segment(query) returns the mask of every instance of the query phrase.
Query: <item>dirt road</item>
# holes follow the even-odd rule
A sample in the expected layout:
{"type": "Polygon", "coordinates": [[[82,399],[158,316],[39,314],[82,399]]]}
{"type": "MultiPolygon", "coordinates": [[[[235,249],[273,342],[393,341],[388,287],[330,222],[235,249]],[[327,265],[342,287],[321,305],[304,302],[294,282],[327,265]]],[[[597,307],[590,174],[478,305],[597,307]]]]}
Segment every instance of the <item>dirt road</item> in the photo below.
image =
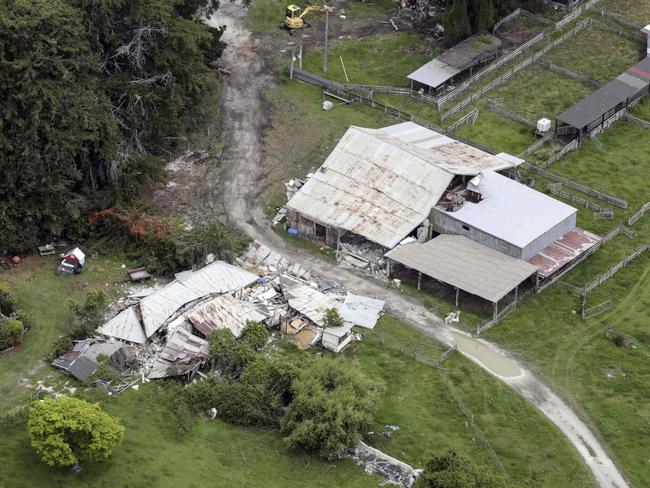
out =
{"type": "MultiPolygon", "coordinates": [[[[359,275],[287,245],[271,228],[263,212],[265,200],[260,187],[262,179],[262,153],[261,142],[265,116],[263,93],[274,81],[264,68],[264,60],[257,56],[259,43],[244,26],[246,11],[239,3],[223,2],[215,16],[208,21],[213,25],[227,25],[224,40],[229,44],[221,61],[232,70],[231,75],[224,78],[222,106],[224,127],[230,127],[230,134],[222,161],[223,170],[220,193],[229,220],[247,234],[283,254],[290,260],[307,266],[317,275],[335,280],[354,292],[385,300],[389,312],[406,323],[446,344],[457,343],[454,334],[459,332],[443,322],[431,311],[400,293],[359,275]]],[[[499,347],[486,341],[464,339],[458,341],[459,351],[508,385],[542,412],[559,428],[579,452],[590,469],[599,486],[609,488],[627,488],[628,484],[598,440],[574,411],[521,361],[499,347]],[[508,363],[504,370],[495,365],[503,366],[504,361],[508,363]]]]}

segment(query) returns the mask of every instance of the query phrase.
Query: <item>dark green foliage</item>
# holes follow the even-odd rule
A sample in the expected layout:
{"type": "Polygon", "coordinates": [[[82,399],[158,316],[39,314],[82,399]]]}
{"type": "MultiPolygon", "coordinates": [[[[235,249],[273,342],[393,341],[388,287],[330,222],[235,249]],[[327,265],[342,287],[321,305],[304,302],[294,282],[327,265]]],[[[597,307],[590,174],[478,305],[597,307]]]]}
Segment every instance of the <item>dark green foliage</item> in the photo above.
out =
{"type": "Polygon", "coordinates": [[[218,223],[214,223],[204,226],[195,228],[187,232],[182,239],[185,243],[185,247],[189,247],[192,251],[193,263],[202,262],[209,254],[213,254],[217,259],[232,262],[235,256],[243,251],[249,243],[249,238],[227,228],[224,224],[218,223]]]}
{"type": "Polygon", "coordinates": [[[288,446],[309,451],[316,451],[326,457],[334,456],[359,441],[362,433],[370,427],[381,387],[363,374],[356,364],[340,358],[325,358],[315,357],[301,365],[292,384],[293,399],[281,423],[281,431],[288,446]]]}
{"type": "Polygon", "coordinates": [[[64,354],[71,350],[74,344],[72,339],[70,335],[66,335],[61,337],[53,344],[51,349],[48,355],[48,360],[51,361],[64,354]]]}
{"type": "Polygon", "coordinates": [[[0,117],[0,173],[3,177],[0,193],[0,253],[32,248],[43,239],[54,235],[81,236],[88,232],[87,215],[91,210],[133,199],[142,180],[162,178],[161,155],[173,147],[174,137],[197,126],[207,116],[205,98],[217,88],[217,73],[210,65],[222,52],[221,30],[209,27],[196,18],[197,10],[213,10],[217,4],[209,0],[118,0],[6,0],[0,10],[0,97],[3,101],[0,117]]]}
{"type": "Polygon", "coordinates": [[[492,0],[469,0],[469,14],[472,30],[473,33],[489,30],[494,23],[494,8],[492,0]]]}
{"type": "Polygon", "coordinates": [[[238,378],[246,366],[252,362],[256,356],[256,351],[248,344],[238,340],[234,336],[228,329],[220,329],[210,334],[209,339],[211,359],[216,369],[224,375],[230,378],[238,378]]]}
{"type": "Polygon", "coordinates": [[[22,337],[24,331],[24,327],[21,321],[13,319],[8,319],[0,322],[0,351],[11,347],[19,343],[22,337]]]}
{"type": "Polygon", "coordinates": [[[506,481],[504,478],[484,468],[478,466],[468,459],[463,458],[459,456],[452,450],[443,455],[434,457],[426,463],[425,469],[416,482],[416,488],[506,488],[520,486],[506,481]]]}
{"type": "Polygon", "coordinates": [[[11,291],[11,287],[5,283],[0,283],[0,314],[5,316],[9,316],[16,311],[16,304],[11,291]]]}
{"type": "Polygon", "coordinates": [[[324,327],[338,327],[343,325],[343,320],[339,313],[337,309],[332,308],[327,310],[323,318],[323,323],[324,327]]]}
{"type": "Polygon", "coordinates": [[[246,325],[242,332],[241,339],[243,342],[247,344],[256,351],[261,350],[267,343],[269,336],[266,326],[254,321],[247,321],[246,325]]]}
{"type": "Polygon", "coordinates": [[[93,289],[88,292],[84,304],[79,304],[72,301],[69,302],[69,308],[74,317],[74,326],[71,334],[74,339],[83,339],[93,334],[97,327],[102,324],[108,303],[108,299],[105,293],[100,289],[93,289]]]}
{"type": "Polygon", "coordinates": [[[467,0],[448,0],[448,5],[443,18],[443,25],[445,29],[445,34],[447,43],[453,45],[470,36],[472,32],[468,11],[468,7],[467,0]]]}

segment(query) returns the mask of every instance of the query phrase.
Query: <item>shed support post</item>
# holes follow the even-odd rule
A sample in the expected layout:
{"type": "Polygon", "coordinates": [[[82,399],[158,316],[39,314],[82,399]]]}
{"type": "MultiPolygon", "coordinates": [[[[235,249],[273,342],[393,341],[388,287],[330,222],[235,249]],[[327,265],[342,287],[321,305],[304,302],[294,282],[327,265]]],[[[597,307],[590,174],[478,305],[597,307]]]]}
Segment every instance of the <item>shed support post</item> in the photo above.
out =
{"type": "Polygon", "coordinates": [[[459,289],[460,288],[456,287],[455,304],[457,308],[459,305],[459,289]]]}
{"type": "Polygon", "coordinates": [[[498,313],[498,301],[495,301],[493,305],[493,319],[496,320],[498,313]]]}
{"type": "Polygon", "coordinates": [[[421,288],[422,277],[422,273],[420,272],[418,272],[418,282],[417,287],[419,291],[421,288]]]}
{"type": "Polygon", "coordinates": [[[387,258],[386,271],[387,277],[390,278],[390,260],[391,259],[387,258]]]}
{"type": "Polygon", "coordinates": [[[514,299],[515,304],[517,303],[518,299],[518,284],[515,288],[515,301],[514,299]]]}

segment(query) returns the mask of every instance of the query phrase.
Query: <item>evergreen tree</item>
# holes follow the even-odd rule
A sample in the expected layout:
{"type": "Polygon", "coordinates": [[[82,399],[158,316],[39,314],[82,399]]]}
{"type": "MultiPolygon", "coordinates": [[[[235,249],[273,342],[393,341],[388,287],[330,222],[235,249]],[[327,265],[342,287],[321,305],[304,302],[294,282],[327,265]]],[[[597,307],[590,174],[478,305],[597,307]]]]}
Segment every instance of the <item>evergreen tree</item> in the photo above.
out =
{"type": "Polygon", "coordinates": [[[469,7],[469,13],[472,30],[475,33],[483,31],[488,31],[494,23],[494,9],[492,0],[470,0],[469,7]]]}
{"type": "Polygon", "coordinates": [[[446,39],[449,44],[454,44],[470,36],[472,32],[469,16],[467,0],[448,0],[447,8],[443,18],[443,25],[445,29],[446,39]]]}

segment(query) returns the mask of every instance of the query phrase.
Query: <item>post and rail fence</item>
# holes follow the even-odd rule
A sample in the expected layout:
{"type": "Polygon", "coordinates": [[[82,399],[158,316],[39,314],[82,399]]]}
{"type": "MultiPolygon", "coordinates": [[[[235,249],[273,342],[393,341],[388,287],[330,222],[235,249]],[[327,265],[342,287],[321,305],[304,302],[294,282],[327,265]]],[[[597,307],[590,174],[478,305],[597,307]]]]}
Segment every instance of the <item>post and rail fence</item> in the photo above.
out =
{"type": "Polygon", "coordinates": [[[641,208],[641,209],[628,218],[628,225],[632,225],[645,215],[644,214],[650,210],[650,202],[646,202],[641,208]]]}

